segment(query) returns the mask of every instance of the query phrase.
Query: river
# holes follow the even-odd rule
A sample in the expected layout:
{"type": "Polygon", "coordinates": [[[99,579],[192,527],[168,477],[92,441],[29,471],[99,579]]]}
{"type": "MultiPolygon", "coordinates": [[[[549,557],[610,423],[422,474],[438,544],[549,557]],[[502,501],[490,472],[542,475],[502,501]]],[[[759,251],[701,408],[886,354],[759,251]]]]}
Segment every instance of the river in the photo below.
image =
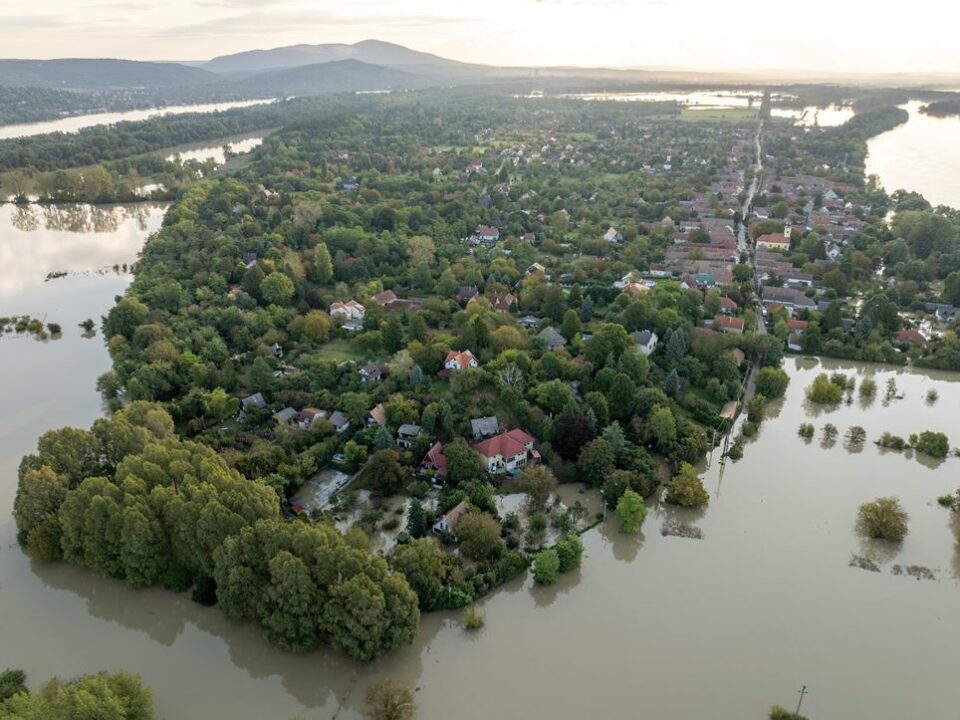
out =
{"type": "Polygon", "coordinates": [[[0,542],[0,666],[24,666],[34,684],[49,676],[126,669],[139,673],[154,692],[159,719],[176,720],[228,717],[233,720],[360,719],[365,688],[385,676],[419,687],[420,720],[480,720],[526,716],[570,720],[596,716],[633,717],[639,714],[664,720],[704,717],[734,720],[764,717],[769,704],[792,704],[802,683],[810,690],[803,707],[812,717],[894,719],[915,716],[954,716],[960,561],[949,514],[934,501],[960,484],[956,457],[935,466],[905,455],[883,452],[869,442],[860,452],[820,447],[819,430],[828,421],[844,431],[861,424],[872,441],[885,429],[903,435],[926,429],[943,430],[958,444],[955,408],[960,404],[960,376],[830,362],[822,367],[875,376],[882,392],[886,379],[894,377],[905,399],[819,411],[806,405],[803,389],[822,368],[816,360],[788,359],[792,383],[739,463],[713,464],[703,474],[712,502],[702,514],[654,505],[641,537],[623,537],[611,523],[586,533],[584,568],[548,589],[522,577],[482,602],[488,626],[473,636],[460,629],[453,614],[426,615],[415,644],[367,666],[324,651],[300,657],[269,646],[255,627],[228,622],[220,612],[160,589],[136,591],[73,566],[30,562],[16,545],[11,515],[18,462],[45,429],[67,425],[87,426],[104,411],[93,384],[110,363],[101,338],[82,338],[77,322],[105,313],[130,276],[111,267],[134,261],[140,245],[161,220],[163,206],[0,208],[0,315],[30,313],[64,325],[63,339],[42,342],[26,336],[0,338],[0,394],[5,400],[0,429],[0,542]],[[910,534],[899,550],[863,541],[853,529],[858,504],[890,493],[899,495],[911,517],[910,534]],[[695,524],[704,532],[702,541],[663,536],[659,529],[668,518],[695,524]],[[919,581],[892,574],[893,564],[928,566],[936,579],[919,581]],[[847,567],[854,553],[875,557],[880,573],[847,567]],[[802,421],[815,422],[819,437],[807,444],[795,432],[802,421]],[[929,387],[938,388],[941,399],[931,406],[924,398],[929,387]],[[76,271],[62,279],[43,281],[50,271],[76,271]]]}
{"type": "Polygon", "coordinates": [[[960,209],[960,117],[939,118],[921,113],[920,109],[925,103],[914,101],[902,106],[911,114],[908,122],[873,138],[868,143],[868,154],[865,173],[878,175],[885,189],[891,193],[899,188],[919,192],[933,205],[943,204],[960,209]]]}
{"type": "Polygon", "coordinates": [[[128,121],[140,121],[153,117],[165,115],[193,113],[211,113],[230,109],[277,102],[275,99],[255,100],[185,105],[120,112],[111,112],[72,116],[55,120],[0,126],[0,140],[33,136],[56,132],[73,133],[85,128],[128,121]]]}

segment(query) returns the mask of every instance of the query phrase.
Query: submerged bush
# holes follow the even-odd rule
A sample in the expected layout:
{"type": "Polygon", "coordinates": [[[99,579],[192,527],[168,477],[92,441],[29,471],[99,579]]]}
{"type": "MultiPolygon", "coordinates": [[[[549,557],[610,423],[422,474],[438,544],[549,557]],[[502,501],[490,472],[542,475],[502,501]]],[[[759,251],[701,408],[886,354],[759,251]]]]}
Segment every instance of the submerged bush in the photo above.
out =
{"type": "Polygon", "coordinates": [[[683,463],[679,473],[672,478],[666,485],[666,502],[684,507],[701,507],[707,505],[709,501],[709,496],[695,470],[689,463],[683,463]]]}
{"type": "Polygon", "coordinates": [[[798,435],[803,438],[808,439],[812,438],[815,433],[815,428],[813,424],[809,423],[802,423],[799,427],[798,431],[798,435]]]}
{"type": "Polygon", "coordinates": [[[881,436],[877,443],[880,447],[900,451],[905,450],[909,445],[906,439],[899,436],[893,435],[888,432],[884,432],[881,436]]]}
{"type": "Polygon", "coordinates": [[[858,511],[858,529],[869,537],[894,542],[900,542],[907,534],[908,530],[907,526],[908,516],[896,497],[884,497],[861,505],[858,511]]]}
{"type": "Polygon", "coordinates": [[[475,605],[469,605],[464,612],[462,623],[463,627],[468,630],[477,630],[482,629],[485,625],[485,617],[481,610],[475,605]]]}
{"type": "Polygon", "coordinates": [[[910,443],[917,451],[925,454],[937,459],[945,459],[949,453],[950,447],[947,436],[943,433],[930,431],[924,431],[917,435],[910,435],[910,443]]]}
{"type": "Polygon", "coordinates": [[[843,385],[835,382],[825,374],[821,374],[816,377],[811,385],[806,388],[806,394],[810,401],[819,404],[837,404],[841,402],[846,383],[845,378],[843,385]]]}
{"type": "Polygon", "coordinates": [[[875,397],[877,389],[876,381],[871,378],[866,378],[861,381],[859,389],[859,394],[861,398],[868,399],[875,397]]]}

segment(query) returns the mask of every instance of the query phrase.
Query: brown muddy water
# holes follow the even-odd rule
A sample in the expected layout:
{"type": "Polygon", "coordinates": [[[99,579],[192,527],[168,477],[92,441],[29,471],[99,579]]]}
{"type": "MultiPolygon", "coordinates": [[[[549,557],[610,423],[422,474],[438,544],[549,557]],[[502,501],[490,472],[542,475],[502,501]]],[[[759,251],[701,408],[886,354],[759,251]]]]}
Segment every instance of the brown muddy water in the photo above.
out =
{"type": "Polygon", "coordinates": [[[162,208],[114,208],[110,221],[73,210],[74,222],[14,222],[17,208],[0,208],[0,314],[44,314],[64,326],[64,338],[43,343],[27,337],[0,339],[0,397],[4,398],[0,438],[0,667],[23,666],[35,684],[48,676],[125,669],[141,674],[154,693],[162,720],[283,720],[297,714],[312,720],[361,718],[366,686],[385,676],[416,686],[421,720],[535,717],[561,720],[597,717],[739,720],[764,717],[770,704],[794,705],[800,685],[809,686],[803,710],[816,719],[956,717],[955,675],[960,657],[960,562],[948,512],[936,506],[936,497],[960,486],[960,458],[934,465],[906,455],[881,451],[871,443],[885,430],[904,435],[926,429],[942,430],[960,445],[960,376],[829,362],[823,366],[879,380],[875,402],[821,410],[807,407],[802,390],[823,367],[815,360],[788,359],[791,386],[741,460],[722,469],[716,460],[703,474],[712,502],[702,514],[653,507],[641,536],[623,537],[611,523],[586,533],[584,568],[550,588],[534,588],[529,578],[520,578],[483,602],[487,628],[467,635],[452,613],[425,616],[417,644],[366,666],[323,651],[300,657],[270,647],[255,628],[226,621],[221,613],[162,590],[137,591],[74,567],[31,563],[16,546],[11,515],[17,464],[44,430],[64,425],[87,426],[103,411],[93,382],[110,364],[100,337],[84,339],[75,323],[104,313],[130,278],[96,269],[133,260],[146,234],[158,226],[162,208]],[[910,533],[900,549],[863,541],[854,530],[856,508],[862,502],[893,493],[911,515],[910,533]],[[672,518],[701,528],[703,540],[663,536],[660,527],[672,518]],[[844,449],[842,436],[852,424],[865,427],[869,440],[859,453],[844,449]],[[893,575],[895,565],[922,565],[934,571],[933,581],[893,575]],[[882,569],[873,573],[847,566],[852,554],[869,555],[882,569]],[[820,431],[825,422],[836,425],[841,434],[833,448],[821,448],[820,431]],[[882,396],[887,378],[894,377],[904,398],[884,406],[882,396]],[[808,421],[819,431],[810,444],[797,436],[797,426],[808,421]],[[44,283],[47,271],[91,271],[44,283]],[[936,386],[940,399],[930,406],[924,398],[936,386]]]}

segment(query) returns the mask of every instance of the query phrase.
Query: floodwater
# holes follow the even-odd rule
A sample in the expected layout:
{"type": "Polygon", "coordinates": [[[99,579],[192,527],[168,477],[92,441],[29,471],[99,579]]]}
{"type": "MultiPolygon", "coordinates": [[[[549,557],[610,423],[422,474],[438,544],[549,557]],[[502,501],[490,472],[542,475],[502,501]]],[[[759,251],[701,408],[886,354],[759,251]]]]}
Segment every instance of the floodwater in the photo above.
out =
{"type": "MultiPolygon", "coordinates": [[[[126,669],[140,674],[154,692],[159,719],[174,720],[229,717],[235,720],[282,720],[298,714],[309,720],[360,720],[366,687],[386,677],[418,687],[419,720],[480,720],[526,716],[559,720],[638,715],[664,720],[760,718],[774,702],[791,706],[801,685],[809,686],[803,709],[812,717],[889,719],[956,716],[955,678],[960,632],[960,559],[949,515],[934,500],[960,486],[960,458],[933,464],[908,455],[881,451],[870,442],[886,430],[902,435],[927,429],[944,431],[960,444],[955,408],[960,404],[960,375],[790,358],[785,365],[793,380],[741,460],[722,469],[716,457],[703,474],[711,505],[701,513],[654,506],[640,536],[623,536],[611,522],[586,533],[584,566],[548,589],[521,577],[482,602],[487,628],[470,635],[458,627],[456,613],[425,616],[416,644],[369,665],[359,665],[327,651],[298,656],[271,647],[254,627],[229,622],[219,611],[159,589],[137,591],[69,565],[33,563],[17,548],[9,510],[0,514],[0,666],[22,666],[34,684],[52,675],[126,669]],[[853,529],[858,504],[883,495],[899,495],[910,516],[910,534],[900,548],[864,541],[853,529]],[[872,404],[823,409],[807,407],[803,389],[822,370],[874,375],[880,388],[872,404]],[[659,534],[667,519],[695,525],[704,533],[701,541],[659,534]],[[844,448],[843,435],[852,425],[864,426],[869,440],[859,451],[844,448]],[[916,580],[892,573],[894,564],[927,566],[935,579],[916,580]],[[852,554],[870,555],[882,570],[875,573],[847,566],[852,554]],[[821,448],[820,429],[829,421],[841,432],[833,448],[821,448]],[[892,376],[904,398],[884,406],[882,394],[892,376]],[[800,422],[814,422],[819,433],[810,444],[796,436],[800,422]],[[935,386],[941,398],[931,406],[924,397],[935,386]]],[[[84,339],[75,324],[105,312],[130,279],[125,274],[81,274],[44,282],[47,271],[99,269],[132,262],[142,241],[159,223],[163,207],[137,206],[96,211],[116,215],[110,221],[86,207],[29,219],[13,217],[18,208],[0,207],[0,314],[45,314],[65,327],[63,339],[40,342],[29,337],[1,338],[0,507],[12,507],[18,462],[44,430],[65,425],[87,426],[103,412],[93,382],[110,364],[100,337],[84,339]]]]}
{"type": "Polygon", "coordinates": [[[960,117],[939,118],[921,113],[922,102],[914,101],[903,106],[911,115],[908,122],[871,139],[868,143],[869,154],[866,161],[866,173],[878,175],[887,192],[891,193],[898,189],[905,189],[921,193],[934,206],[941,204],[960,209],[960,117]]]}
{"type": "Polygon", "coordinates": [[[113,124],[125,121],[140,121],[157,116],[190,113],[208,113],[249,106],[273,103],[276,99],[255,100],[185,105],[120,112],[112,112],[73,116],[55,120],[0,126],[0,140],[25,137],[57,132],[72,133],[88,127],[113,124]]]}
{"type": "Polygon", "coordinates": [[[854,112],[851,106],[835,104],[827,107],[819,108],[815,106],[809,106],[802,109],[776,108],[771,108],[771,115],[775,117],[792,118],[799,124],[806,127],[833,127],[842,125],[854,116],[854,112]]]}
{"type": "Polygon", "coordinates": [[[181,163],[190,160],[196,160],[201,162],[212,159],[216,164],[221,165],[226,162],[224,147],[228,147],[232,153],[240,154],[249,152],[262,144],[264,138],[262,133],[252,136],[241,136],[225,139],[215,146],[211,146],[209,142],[183,146],[167,156],[167,160],[172,161],[179,156],[181,163]]]}
{"type": "Polygon", "coordinates": [[[596,101],[643,102],[673,102],[686,106],[707,109],[730,108],[745,108],[759,105],[763,93],[752,91],[710,91],[666,92],[651,91],[645,92],[576,93],[561,95],[562,97],[596,101]]]}

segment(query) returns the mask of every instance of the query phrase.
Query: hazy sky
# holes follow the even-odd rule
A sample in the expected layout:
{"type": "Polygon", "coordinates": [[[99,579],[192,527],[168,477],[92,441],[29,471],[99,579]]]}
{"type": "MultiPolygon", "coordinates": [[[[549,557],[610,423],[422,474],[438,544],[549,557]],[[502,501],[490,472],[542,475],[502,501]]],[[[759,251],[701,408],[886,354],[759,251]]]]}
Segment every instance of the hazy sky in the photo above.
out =
{"type": "Polygon", "coordinates": [[[960,44],[957,40],[960,4],[952,0],[911,0],[892,9],[868,0],[474,0],[9,0],[0,0],[0,55],[7,57],[121,57],[135,59],[204,59],[237,51],[301,43],[352,42],[370,38],[392,41],[459,60],[493,64],[611,66],[666,66],[710,69],[771,68],[879,72],[960,71],[960,44]]]}

